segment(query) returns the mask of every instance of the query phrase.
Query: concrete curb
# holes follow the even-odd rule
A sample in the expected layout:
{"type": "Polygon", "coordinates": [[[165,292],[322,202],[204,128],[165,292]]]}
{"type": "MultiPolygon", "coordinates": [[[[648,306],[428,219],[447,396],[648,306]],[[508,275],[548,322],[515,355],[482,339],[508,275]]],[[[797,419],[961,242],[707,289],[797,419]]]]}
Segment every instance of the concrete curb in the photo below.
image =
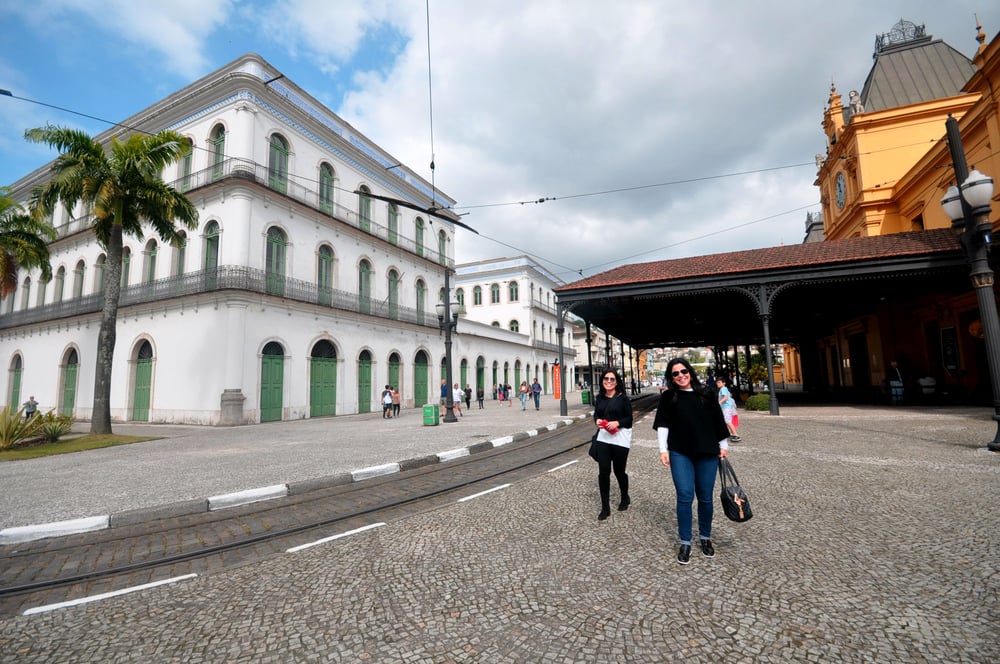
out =
{"type": "Polygon", "coordinates": [[[540,429],[533,429],[430,455],[370,467],[326,477],[252,489],[209,497],[126,511],[120,513],[41,524],[0,529],[0,546],[105,529],[139,524],[151,521],[231,508],[261,501],[306,493],[418,468],[437,463],[443,463],[535,437],[542,431],[551,431],[590,418],[589,413],[567,417],[540,429]]]}

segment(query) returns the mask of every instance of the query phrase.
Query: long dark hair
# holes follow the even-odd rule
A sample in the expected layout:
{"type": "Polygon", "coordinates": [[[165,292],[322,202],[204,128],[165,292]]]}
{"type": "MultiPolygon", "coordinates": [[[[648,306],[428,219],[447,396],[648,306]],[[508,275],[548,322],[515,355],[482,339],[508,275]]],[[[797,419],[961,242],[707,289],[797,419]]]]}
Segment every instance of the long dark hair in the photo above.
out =
{"type": "Polygon", "coordinates": [[[691,380],[691,388],[696,392],[701,393],[705,393],[705,387],[701,382],[692,366],[686,359],[678,357],[670,360],[666,368],[665,377],[667,379],[669,388],[674,391],[678,389],[674,381],[672,374],[673,368],[678,365],[681,365],[688,370],[691,380]]]}
{"type": "Polygon", "coordinates": [[[598,394],[603,397],[605,397],[604,382],[604,378],[607,373],[612,373],[615,378],[615,392],[613,396],[616,396],[620,394],[625,394],[624,383],[622,378],[615,369],[608,368],[601,372],[601,385],[598,394]]]}

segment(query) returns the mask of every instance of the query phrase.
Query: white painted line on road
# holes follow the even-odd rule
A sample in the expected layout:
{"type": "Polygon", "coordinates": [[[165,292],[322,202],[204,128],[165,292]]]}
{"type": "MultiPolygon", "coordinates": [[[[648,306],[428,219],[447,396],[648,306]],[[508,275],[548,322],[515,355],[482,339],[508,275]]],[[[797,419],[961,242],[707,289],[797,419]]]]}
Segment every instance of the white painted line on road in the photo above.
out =
{"type": "Polygon", "coordinates": [[[400,472],[400,465],[397,463],[390,463],[377,466],[370,467],[350,472],[353,480],[358,481],[384,475],[400,472]]]}
{"type": "Polygon", "coordinates": [[[192,578],[199,576],[194,573],[184,575],[180,576],[119,590],[59,603],[51,604],[33,608],[26,610],[22,615],[27,616],[94,602],[147,589],[162,585],[169,584],[192,578]]]}
{"type": "Polygon", "coordinates": [[[440,462],[443,462],[470,455],[468,448],[460,448],[436,454],[440,462]]]}
{"type": "Polygon", "coordinates": [[[103,515],[27,526],[11,527],[0,530],[0,545],[4,545],[31,541],[39,539],[93,531],[108,528],[110,523],[110,515],[103,515]]]}
{"type": "Polygon", "coordinates": [[[265,500],[287,496],[288,490],[286,484],[280,484],[216,496],[208,498],[208,507],[209,511],[234,507],[265,500]]]}
{"type": "Polygon", "coordinates": [[[383,522],[379,522],[373,524],[321,539],[316,541],[293,547],[286,550],[286,553],[293,553],[321,544],[352,535],[363,532],[368,530],[387,525],[383,522]]]}
{"type": "Polygon", "coordinates": [[[458,502],[463,502],[474,499],[493,492],[503,489],[507,488],[512,485],[508,484],[504,484],[488,490],[469,496],[459,499],[458,502]]]}
{"type": "Polygon", "coordinates": [[[490,441],[494,447],[499,447],[513,442],[513,435],[502,437],[490,441]]]}
{"type": "Polygon", "coordinates": [[[573,460],[558,466],[546,471],[550,473],[565,468],[574,464],[578,463],[578,460],[573,460]]]}

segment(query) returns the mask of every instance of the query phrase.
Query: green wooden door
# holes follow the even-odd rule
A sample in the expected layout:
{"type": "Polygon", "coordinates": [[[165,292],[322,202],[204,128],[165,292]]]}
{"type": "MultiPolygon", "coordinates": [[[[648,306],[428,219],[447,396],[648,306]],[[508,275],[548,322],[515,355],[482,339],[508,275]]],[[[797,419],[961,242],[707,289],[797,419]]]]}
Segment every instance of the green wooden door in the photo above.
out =
{"type": "Polygon", "coordinates": [[[392,354],[389,359],[388,384],[397,389],[401,388],[400,381],[400,360],[398,355],[392,354]]]}
{"type": "Polygon", "coordinates": [[[20,395],[22,371],[22,363],[20,355],[17,355],[14,360],[12,369],[10,394],[9,403],[10,411],[15,412],[20,406],[20,395]]]}
{"type": "Polygon", "coordinates": [[[372,376],[372,363],[370,354],[365,350],[359,357],[358,366],[358,413],[365,413],[371,412],[372,376]]]}
{"type": "Polygon", "coordinates": [[[414,365],[414,405],[419,408],[426,404],[430,403],[428,399],[428,390],[429,372],[427,356],[422,352],[417,354],[414,365]]]}
{"type": "Polygon", "coordinates": [[[264,349],[261,362],[261,387],[260,400],[261,422],[278,421],[282,420],[283,394],[283,376],[284,352],[279,343],[271,342],[266,345],[264,349]]]}
{"type": "Polygon", "coordinates": [[[68,416],[72,416],[75,408],[75,396],[77,381],[78,358],[75,350],[71,350],[68,354],[63,376],[63,391],[60,410],[60,414],[68,416]]]}
{"type": "Polygon", "coordinates": [[[465,386],[468,385],[468,363],[466,360],[462,360],[460,367],[460,385],[462,389],[465,389],[465,386]]]}
{"type": "Polygon", "coordinates": [[[139,359],[136,364],[136,370],[133,403],[133,410],[132,421],[148,421],[149,417],[150,395],[151,391],[152,359],[139,359]]]}
{"type": "Polygon", "coordinates": [[[336,414],[336,389],[337,363],[336,359],[328,358],[312,357],[311,362],[310,408],[310,417],[332,416],[336,414]]]}

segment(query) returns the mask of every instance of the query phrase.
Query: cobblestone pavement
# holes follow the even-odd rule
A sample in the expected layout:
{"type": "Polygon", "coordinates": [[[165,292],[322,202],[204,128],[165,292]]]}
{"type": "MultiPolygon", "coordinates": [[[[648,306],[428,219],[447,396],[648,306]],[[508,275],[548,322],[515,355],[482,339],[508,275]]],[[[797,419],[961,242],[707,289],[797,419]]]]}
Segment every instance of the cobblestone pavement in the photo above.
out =
{"type": "Polygon", "coordinates": [[[658,662],[679,660],[741,662],[995,662],[1000,660],[997,619],[1000,614],[1000,512],[991,506],[1000,491],[1000,456],[983,448],[996,429],[985,409],[783,408],[781,417],[741,412],[742,443],[733,446],[732,460],[755,508],[752,522],[728,523],[716,509],[714,560],[695,553],[689,566],[677,566],[672,484],[658,461],[649,419],[639,421],[629,462],[633,505],[598,523],[595,468],[589,458],[471,500],[427,511],[357,534],[243,567],[89,604],[0,621],[0,660],[23,662],[658,662]]]}

